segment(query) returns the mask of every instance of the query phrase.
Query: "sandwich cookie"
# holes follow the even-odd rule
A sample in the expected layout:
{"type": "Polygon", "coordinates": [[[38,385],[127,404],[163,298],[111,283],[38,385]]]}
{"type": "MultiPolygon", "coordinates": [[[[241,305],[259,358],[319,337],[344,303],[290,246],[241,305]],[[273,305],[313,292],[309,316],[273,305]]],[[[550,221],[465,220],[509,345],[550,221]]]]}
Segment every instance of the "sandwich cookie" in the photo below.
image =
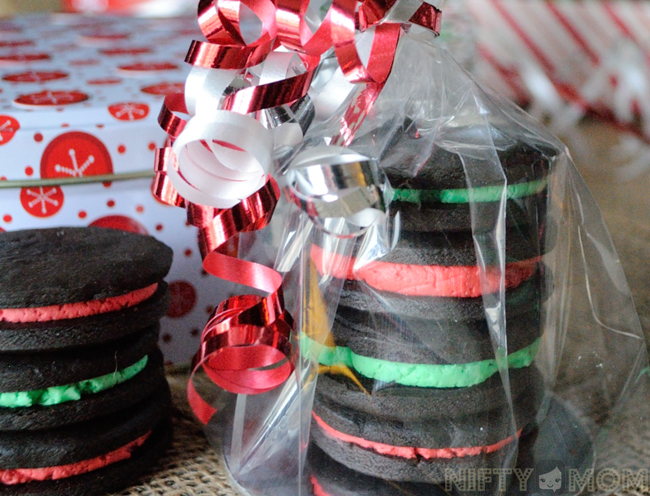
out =
{"type": "Polygon", "coordinates": [[[99,419],[51,430],[7,432],[0,433],[0,494],[10,496],[85,496],[117,491],[135,482],[162,454],[171,441],[170,398],[169,387],[165,386],[149,399],[130,408],[99,419]]]}
{"type": "MultiPolygon", "coordinates": [[[[333,353],[343,355],[370,357],[387,362],[439,365],[446,366],[461,363],[482,362],[494,357],[489,328],[486,320],[466,321],[429,320],[402,318],[388,314],[366,312],[342,306],[336,315],[331,331],[338,350],[333,353]]],[[[513,355],[535,347],[541,334],[539,311],[536,306],[531,306],[527,311],[507,317],[506,324],[507,341],[509,354],[513,355]]],[[[457,383],[443,385],[448,379],[434,379],[435,367],[426,374],[432,383],[438,381],[442,385],[433,387],[462,387],[480,379],[460,378],[457,383]]],[[[458,374],[471,374],[470,367],[458,374]]],[[[408,380],[405,376],[400,380],[408,380]]]]}
{"type": "Polygon", "coordinates": [[[165,313],[169,303],[168,289],[162,280],[171,266],[172,250],[152,237],[113,229],[68,227],[61,228],[0,232],[0,351],[38,351],[62,349],[101,343],[139,331],[156,323],[165,313]]]}
{"type": "Polygon", "coordinates": [[[317,496],[446,496],[445,492],[438,486],[429,484],[408,483],[389,481],[354,472],[343,465],[334,461],[314,444],[310,444],[307,459],[307,468],[309,475],[309,482],[310,494],[317,496]]]}
{"type": "Polygon", "coordinates": [[[501,203],[505,199],[505,221],[508,226],[534,226],[543,231],[546,216],[548,179],[558,152],[544,143],[523,142],[508,135],[507,128],[477,126],[454,128],[447,126],[437,138],[432,150],[427,150],[428,158],[424,163],[420,157],[423,151],[419,141],[424,141],[413,122],[407,121],[391,138],[393,144],[379,160],[394,190],[392,210],[400,213],[403,230],[411,231],[467,231],[472,229],[471,207],[474,209],[474,231],[491,231],[500,213],[501,203]]]}
{"type": "Polygon", "coordinates": [[[514,413],[508,408],[486,411],[473,415],[413,421],[391,420],[346,408],[326,400],[317,393],[312,414],[312,441],[333,459],[353,470],[375,477],[399,481],[438,483],[444,482],[445,469],[500,467],[504,457],[510,456],[517,446],[517,441],[524,427],[536,417],[537,404],[531,401],[514,401],[514,413]],[[512,412],[517,427],[514,433],[512,427],[512,412]]]}
{"type": "MultiPolygon", "coordinates": [[[[499,290],[501,279],[499,272],[492,266],[498,262],[490,258],[490,254],[483,254],[483,261],[486,265],[484,282],[477,264],[476,251],[471,233],[447,234],[402,232],[396,246],[383,258],[369,262],[355,270],[355,257],[344,258],[316,244],[312,244],[310,256],[320,275],[328,274],[337,279],[345,279],[339,305],[345,307],[363,309],[370,312],[393,312],[398,315],[429,320],[476,320],[484,318],[484,294],[492,294],[499,290]]],[[[515,229],[506,231],[506,248],[505,283],[507,311],[509,316],[525,311],[540,298],[541,284],[539,273],[541,269],[540,247],[524,230],[515,229]]]]}
{"type": "Polygon", "coordinates": [[[149,329],[107,344],[76,350],[27,354],[0,354],[0,430],[45,429],[84,421],[109,414],[137,403],[165,384],[162,356],[157,346],[160,326],[154,325],[149,329]]]}
{"type": "MultiPolygon", "coordinates": [[[[315,350],[322,373],[318,385],[319,391],[331,399],[351,408],[395,419],[412,419],[451,415],[460,415],[493,409],[505,405],[507,400],[485,321],[463,323],[411,320],[406,322],[381,314],[373,314],[340,307],[334,323],[330,340],[323,345],[319,345],[307,337],[303,337],[303,347],[315,350]]],[[[542,385],[539,375],[532,365],[538,350],[541,330],[538,312],[534,310],[510,318],[507,323],[511,395],[518,396],[522,391],[542,385]]]]}
{"type": "MultiPolygon", "coordinates": [[[[379,383],[369,383],[358,376],[353,380],[345,375],[326,373],[318,376],[318,392],[324,397],[345,407],[388,419],[408,421],[414,420],[433,419],[437,416],[454,416],[471,415],[485,411],[500,408],[507,404],[506,390],[500,374],[494,374],[484,382],[471,387],[457,388],[431,389],[393,384],[384,386],[379,383]],[[371,389],[373,385],[378,386],[376,390],[371,389]]],[[[524,398],[525,394],[534,396],[543,393],[543,382],[540,374],[534,366],[518,369],[509,368],[510,395],[517,398],[524,398]]]]}

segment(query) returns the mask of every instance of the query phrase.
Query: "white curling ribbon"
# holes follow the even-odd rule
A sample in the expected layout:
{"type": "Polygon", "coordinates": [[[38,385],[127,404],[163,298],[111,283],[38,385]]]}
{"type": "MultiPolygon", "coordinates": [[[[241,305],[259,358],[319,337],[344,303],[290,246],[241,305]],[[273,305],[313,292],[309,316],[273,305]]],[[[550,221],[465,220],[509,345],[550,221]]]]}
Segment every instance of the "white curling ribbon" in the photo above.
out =
{"type": "Polygon", "coordinates": [[[311,0],[303,18],[306,24],[313,34],[315,33],[322,23],[319,13],[320,9],[325,2],[321,2],[318,6],[314,5],[318,2],[312,1],[311,0]]]}
{"type": "Polygon", "coordinates": [[[357,85],[348,82],[345,78],[341,70],[335,57],[331,57],[322,62],[317,75],[312,82],[309,91],[315,110],[314,122],[323,122],[330,118],[342,105],[352,92],[357,89],[357,85]]]}
{"type": "Polygon", "coordinates": [[[211,70],[212,69],[197,66],[193,66],[185,82],[184,91],[185,103],[189,115],[195,115],[196,111],[196,95],[201,92],[205,81],[211,70]]]}
{"type": "Polygon", "coordinates": [[[259,84],[261,85],[283,80],[289,77],[295,76],[297,74],[289,74],[292,62],[295,60],[300,61],[298,55],[294,52],[276,51],[269,54],[262,64],[260,75],[259,84]]]}
{"type": "Polygon", "coordinates": [[[171,167],[167,170],[168,177],[181,196],[190,202],[218,208],[230,208],[252,194],[263,186],[272,161],[273,141],[272,133],[252,117],[222,110],[217,110],[210,113],[209,118],[198,115],[191,118],[172,146],[178,169],[171,167]],[[238,148],[244,151],[230,148],[214,142],[215,140],[238,148]]]}
{"type": "Polygon", "coordinates": [[[204,114],[208,116],[218,109],[224,93],[241,71],[235,70],[209,69],[194,67],[189,74],[185,84],[185,100],[188,111],[190,115],[199,115],[204,114]]]}

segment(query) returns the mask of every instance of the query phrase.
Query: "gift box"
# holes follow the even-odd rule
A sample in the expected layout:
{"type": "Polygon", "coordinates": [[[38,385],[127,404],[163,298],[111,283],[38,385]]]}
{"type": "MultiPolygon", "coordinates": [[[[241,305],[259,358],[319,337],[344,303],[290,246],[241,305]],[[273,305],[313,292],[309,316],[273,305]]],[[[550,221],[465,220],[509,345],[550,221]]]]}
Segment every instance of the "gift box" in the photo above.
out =
{"type": "Polygon", "coordinates": [[[157,117],[164,95],[182,90],[188,70],[182,62],[191,35],[197,32],[195,21],[182,19],[152,20],[71,15],[38,15],[5,20],[0,26],[0,230],[62,226],[101,226],[150,234],[172,247],[175,254],[172,268],[167,278],[172,296],[171,309],[162,321],[161,346],[168,362],[188,362],[197,345],[199,333],[221,285],[216,280],[203,276],[199,252],[195,246],[196,230],[187,224],[184,212],[157,201],[151,193],[155,149],[165,142],[166,136],[157,123],[157,117]]]}

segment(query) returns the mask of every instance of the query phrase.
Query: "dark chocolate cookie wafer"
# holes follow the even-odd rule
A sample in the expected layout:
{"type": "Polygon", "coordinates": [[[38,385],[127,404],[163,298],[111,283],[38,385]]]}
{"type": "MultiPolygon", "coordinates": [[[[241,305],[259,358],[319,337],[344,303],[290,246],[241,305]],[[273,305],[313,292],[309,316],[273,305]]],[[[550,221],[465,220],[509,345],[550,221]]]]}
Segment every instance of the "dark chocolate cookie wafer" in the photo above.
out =
{"type": "Polygon", "coordinates": [[[50,481],[40,481],[5,487],[0,486],[0,495],[7,496],[93,496],[122,491],[130,486],[136,485],[143,477],[147,479],[147,474],[155,464],[164,454],[171,444],[173,430],[171,421],[165,420],[155,427],[144,444],[133,451],[129,459],[117,462],[100,469],[72,477],[50,481]]]}
{"type": "Polygon", "coordinates": [[[126,487],[144,473],[164,451],[171,439],[170,404],[169,388],[165,386],[145,401],[133,407],[114,414],[87,422],[50,430],[0,433],[0,494],[15,496],[41,495],[54,496],[85,496],[104,493],[126,487]]]}
{"type": "Polygon", "coordinates": [[[147,362],[145,367],[133,377],[108,389],[97,392],[81,394],[81,399],[76,401],[70,401],[48,406],[38,405],[12,408],[0,407],[0,431],[23,430],[38,430],[58,427],[110,414],[129,407],[148,397],[165,385],[166,381],[164,374],[163,357],[159,350],[154,350],[147,354],[147,362]]]}
{"type": "MultiPolygon", "coordinates": [[[[429,320],[402,318],[385,314],[360,311],[347,307],[340,307],[335,317],[331,333],[337,346],[349,348],[356,355],[379,358],[386,361],[419,364],[452,364],[473,362],[495,358],[487,322],[483,319],[475,321],[429,320]]],[[[509,353],[513,353],[530,346],[540,337],[542,331],[538,306],[531,305],[524,312],[508,316],[506,323],[509,353]]]]}
{"type": "Polygon", "coordinates": [[[89,227],[85,228],[59,228],[3,232],[0,238],[0,272],[4,281],[0,293],[0,308],[40,307],[90,301],[117,296],[155,284],[167,274],[172,258],[172,250],[152,237],[118,230],[89,227]]]}
{"type": "MultiPolygon", "coordinates": [[[[468,232],[454,233],[420,232],[408,231],[402,228],[397,244],[381,261],[386,263],[428,266],[478,266],[476,251],[477,242],[487,244],[492,241],[487,236],[475,234],[468,232]]],[[[532,259],[537,259],[541,254],[539,243],[536,238],[536,233],[526,228],[516,228],[505,230],[505,263],[522,262],[532,259]]],[[[495,265],[498,261],[494,253],[483,252],[481,256],[481,263],[487,266],[495,265]]]]}
{"type": "Polygon", "coordinates": [[[141,400],[150,392],[149,388],[160,384],[163,374],[160,353],[157,347],[159,328],[157,324],[147,330],[131,336],[99,346],[59,352],[24,354],[0,354],[0,430],[15,429],[36,429],[82,421],[118,410],[141,400]]]}
{"type": "MultiPolygon", "coordinates": [[[[429,232],[417,232],[400,230],[397,242],[386,255],[379,258],[373,257],[371,262],[379,262],[389,265],[406,265],[422,267],[421,271],[432,270],[424,267],[476,267],[479,263],[477,256],[477,246],[490,246],[495,241],[486,235],[473,234],[469,232],[451,233],[429,232]]],[[[527,228],[513,228],[505,230],[505,263],[521,263],[537,260],[543,253],[535,232],[527,228]]],[[[339,259],[336,255],[330,255],[329,248],[323,246],[332,239],[315,236],[310,256],[321,273],[324,261],[339,259]]],[[[487,267],[497,265],[499,261],[495,252],[483,251],[480,255],[480,262],[487,267]]],[[[352,268],[355,264],[361,245],[356,245],[354,255],[345,260],[352,268]]],[[[391,267],[381,267],[389,274],[391,267]]],[[[368,254],[362,254],[364,259],[370,258],[368,254]]]]}
{"type": "MultiPolygon", "coordinates": [[[[389,311],[401,317],[429,320],[476,320],[485,319],[485,301],[482,296],[471,298],[443,297],[411,296],[385,291],[373,290],[366,285],[355,281],[345,281],[341,293],[339,306],[365,310],[374,313],[385,313],[389,311]]],[[[531,278],[523,282],[517,287],[505,291],[506,315],[513,316],[526,312],[540,303],[544,295],[542,288],[543,278],[538,270],[531,278]]]]}

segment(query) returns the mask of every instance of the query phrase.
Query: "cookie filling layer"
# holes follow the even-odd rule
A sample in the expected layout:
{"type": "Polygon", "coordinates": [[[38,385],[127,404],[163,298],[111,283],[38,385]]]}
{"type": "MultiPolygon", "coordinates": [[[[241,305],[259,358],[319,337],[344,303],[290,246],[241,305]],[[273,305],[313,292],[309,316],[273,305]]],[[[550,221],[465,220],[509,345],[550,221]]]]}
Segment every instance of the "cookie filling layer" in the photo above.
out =
{"type": "Polygon", "coordinates": [[[85,395],[95,394],[112,388],[133,378],[145,368],[148,362],[148,355],[127,368],[100,377],[88,379],[72,384],[50,387],[45,389],[17,392],[0,392],[0,407],[9,408],[31,407],[35,405],[46,406],[52,406],[71,401],[78,401],[85,395]]]}
{"type": "Polygon", "coordinates": [[[119,296],[82,302],[31,308],[0,309],[0,321],[16,323],[43,322],[84,317],[120,310],[134,306],[149,298],[156,292],[158,284],[154,283],[153,285],[119,296]]]}
{"type": "MultiPolygon", "coordinates": [[[[320,247],[313,245],[311,251],[311,257],[321,275],[327,273],[335,278],[362,281],[377,290],[412,296],[473,298],[496,292],[500,289],[501,277],[497,270],[489,267],[486,271],[486,283],[484,287],[481,283],[480,270],[478,266],[450,266],[401,264],[385,262],[370,262],[353,272],[355,260],[335,253],[325,253],[320,247]]],[[[515,288],[533,276],[542,257],[536,257],[528,260],[507,263],[505,267],[505,289],[515,288]]]]}
{"type": "Polygon", "coordinates": [[[14,469],[0,470],[0,484],[13,485],[26,483],[36,481],[55,480],[67,478],[97,470],[117,462],[130,458],[134,450],[144,444],[146,440],[151,436],[151,430],[149,432],[137,439],[122,447],[98,457],[71,464],[52,467],[14,469]]]}
{"type": "Polygon", "coordinates": [[[375,452],[382,455],[392,456],[407,459],[417,459],[422,458],[428,460],[441,459],[439,458],[448,459],[492,453],[499,450],[511,443],[521,435],[522,430],[519,430],[516,435],[510,436],[494,444],[486,446],[443,448],[434,449],[414,447],[394,446],[382,443],[375,442],[354,436],[349,435],[336,430],[324,422],[316,413],[311,412],[318,425],[329,438],[353,444],[375,452]]]}
{"type": "MultiPolygon", "coordinates": [[[[490,359],[459,364],[417,364],[393,362],[356,354],[348,347],[329,347],[320,344],[303,335],[303,345],[305,350],[318,350],[318,360],[320,364],[325,366],[344,365],[353,369],[364,377],[387,383],[391,383],[422,388],[447,388],[470,387],[484,382],[498,371],[496,359],[490,359]]],[[[509,354],[507,358],[509,368],[518,369],[530,366],[533,362],[538,350],[541,338],[526,347],[509,354]]]]}
{"type": "MultiPolygon", "coordinates": [[[[503,191],[503,186],[487,186],[470,189],[417,190],[407,189],[395,189],[393,200],[411,203],[436,203],[457,204],[475,202],[496,202],[501,200],[503,191]]],[[[543,191],[547,186],[547,179],[533,181],[524,183],[512,184],[505,187],[505,194],[507,199],[518,199],[535,195],[543,191]]]]}
{"type": "Polygon", "coordinates": [[[312,484],[313,492],[314,496],[330,496],[322,487],[314,475],[310,475],[310,481],[312,484]]]}

